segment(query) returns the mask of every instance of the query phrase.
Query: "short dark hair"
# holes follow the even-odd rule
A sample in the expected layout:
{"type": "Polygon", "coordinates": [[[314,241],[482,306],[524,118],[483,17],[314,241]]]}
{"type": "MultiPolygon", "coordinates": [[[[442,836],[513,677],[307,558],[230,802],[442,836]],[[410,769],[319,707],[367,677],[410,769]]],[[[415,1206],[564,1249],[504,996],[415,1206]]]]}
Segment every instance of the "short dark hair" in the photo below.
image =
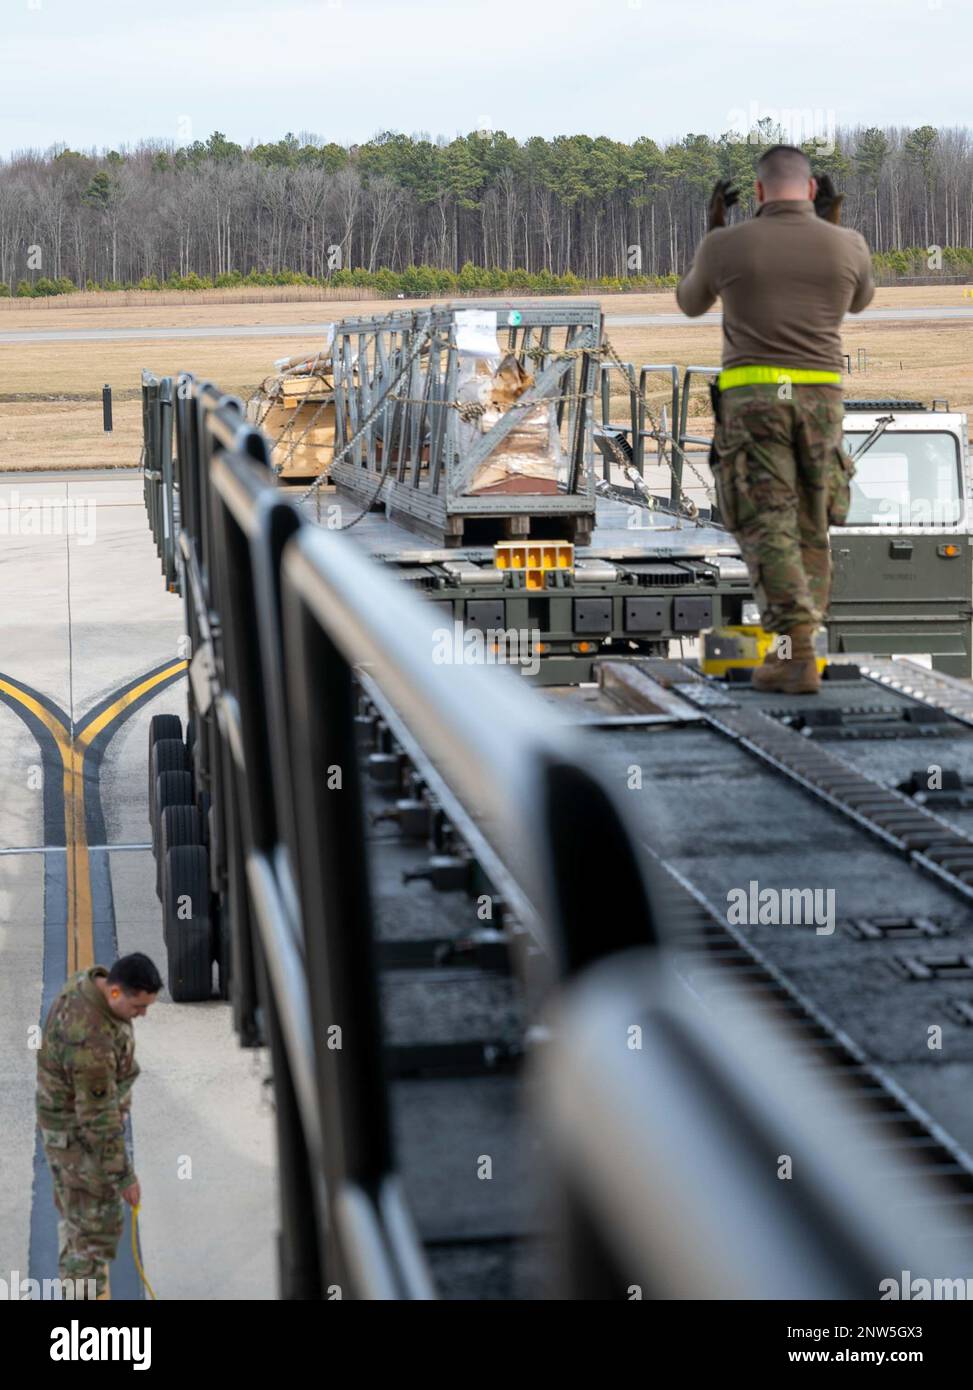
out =
{"type": "Polygon", "coordinates": [[[156,967],[150,958],[144,954],[137,952],[118,958],[111,967],[108,974],[107,983],[120,985],[125,992],[131,995],[139,993],[158,994],[162,987],[162,980],[156,967]]]}
{"type": "Polygon", "coordinates": [[[778,144],[765,151],[757,162],[757,174],[762,181],[776,185],[803,182],[810,178],[811,173],[809,157],[797,147],[790,145],[778,144]]]}

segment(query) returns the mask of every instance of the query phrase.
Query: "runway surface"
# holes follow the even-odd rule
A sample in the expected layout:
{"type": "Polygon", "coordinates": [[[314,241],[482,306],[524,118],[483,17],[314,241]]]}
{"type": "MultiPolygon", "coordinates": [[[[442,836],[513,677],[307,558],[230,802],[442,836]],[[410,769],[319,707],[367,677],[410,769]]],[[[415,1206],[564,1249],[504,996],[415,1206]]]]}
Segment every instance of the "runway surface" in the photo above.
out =
{"type": "MultiPolygon", "coordinates": [[[[163,588],[143,508],[140,477],[88,474],[64,478],[21,475],[0,485],[0,590],[5,596],[0,663],[0,1165],[0,1277],[56,1278],[56,1219],[44,1157],[34,1135],[35,1028],[69,972],[138,949],[152,956],[164,978],[166,961],[147,815],[146,758],[148,723],[157,711],[185,715],[185,654],[181,602],[163,588]]],[[[141,1239],[146,1271],[160,1299],[275,1298],[276,1203],[271,1115],[263,1087],[264,1056],[239,1050],[226,1004],[174,1005],[166,992],[134,1027],[140,1072],[132,1109],[135,1166],[142,1186],[141,1239]]],[[[127,1226],[110,1279],[114,1298],[140,1297],[127,1226]]]]}
{"type": "MultiPolygon", "coordinates": [[[[327,332],[329,322],[250,325],[249,324],[194,327],[180,327],[25,330],[0,333],[0,343],[83,342],[88,341],[223,339],[254,337],[306,337],[327,332]]],[[[973,319],[973,306],[949,306],[908,309],[867,309],[860,314],[847,316],[852,322],[871,321],[892,321],[923,322],[973,319]]],[[[679,313],[606,315],[606,324],[619,328],[684,325],[712,326],[721,323],[721,313],[710,313],[691,319],[679,313]]]]}

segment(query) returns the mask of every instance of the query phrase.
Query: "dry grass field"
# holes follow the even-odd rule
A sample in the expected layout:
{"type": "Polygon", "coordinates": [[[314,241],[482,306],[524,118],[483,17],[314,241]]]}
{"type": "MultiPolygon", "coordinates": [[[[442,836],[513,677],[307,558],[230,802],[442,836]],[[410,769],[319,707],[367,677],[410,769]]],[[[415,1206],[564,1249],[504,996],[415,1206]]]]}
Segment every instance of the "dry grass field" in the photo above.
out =
{"type": "MultiPolygon", "coordinates": [[[[0,470],[133,466],[138,463],[141,431],[139,384],[143,366],[165,374],[186,368],[246,397],[271,369],[273,359],[318,346],[313,337],[284,337],[0,343],[0,470]],[[101,428],[101,387],[110,382],[114,393],[114,433],[106,436],[101,428]]],[[[250,290],[251,303],[205,302],[206,294],[164,297],[186,302],[117,304],[115,295],[83,296],[85,301],[0,301],[0,331],[88,328],[139,328],[318,323],[347,315],[391,311],[416,301],[282,299],[276,290],[256,302],[250,290]],[[57,306],[37,311],[37,303],[57,306]]],[[[852,318],[845,323],[844,346],[856,364],[859,347],[868,350],[868,372],[854,371],[846,382],[847,395],[944,398],[973,415],[973,359],[970,322],[879,321],[858,323],[852,318]]],[[[720,339],[718,327],[681,325],[627,327],[608,324],[607,332],[622,358],[633,363],[672,361],[680,365],[718,362],[720,339]]],[[[960,306],[964,303],[960,285],[879,289],[873,308],[960,306]]],[[[672,293],[605,296],[601,301],[608,316],[678,312],[672,293]]],[[[649,398],[660,405],[668,396],[660,377],[649,398]]],[[[705,396],[699,393],[699,411],[705,412],[705,396]]],[[[624,414],[619,396],[618,419],[624,414]]]]}

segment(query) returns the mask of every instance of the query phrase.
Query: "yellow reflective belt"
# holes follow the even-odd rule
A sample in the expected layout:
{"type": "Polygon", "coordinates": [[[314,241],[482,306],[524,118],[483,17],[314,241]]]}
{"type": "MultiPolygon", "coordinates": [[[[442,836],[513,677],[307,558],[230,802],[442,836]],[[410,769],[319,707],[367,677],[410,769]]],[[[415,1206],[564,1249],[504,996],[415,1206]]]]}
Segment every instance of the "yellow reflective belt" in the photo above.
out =
{"type": "Polygon", "coordinates": [[[828,384],[841,384],[842,377],[840,372],[756,365],[732,368],[721,372],[718,381],[720,391],[737,387],[761,384],[779,384],[787,380],[793,385],[828,384]]]}

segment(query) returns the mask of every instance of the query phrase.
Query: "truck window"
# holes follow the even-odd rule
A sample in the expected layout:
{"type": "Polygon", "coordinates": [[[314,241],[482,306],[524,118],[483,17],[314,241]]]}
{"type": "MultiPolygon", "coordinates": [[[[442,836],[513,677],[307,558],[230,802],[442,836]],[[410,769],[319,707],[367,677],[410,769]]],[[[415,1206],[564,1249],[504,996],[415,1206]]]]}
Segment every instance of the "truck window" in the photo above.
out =
{"type": "MultiPolygon", "coordinates": [[[[851,487],[851,505],[846,526],[957,526],[963,517],[963,501],[958,443],[954,436],[946,432],[885,433],[879,437],[858,461],[851,487]]],[[[844,447],[850,455],[867,438],[868,430],[844,433],[844,447]]]]}

